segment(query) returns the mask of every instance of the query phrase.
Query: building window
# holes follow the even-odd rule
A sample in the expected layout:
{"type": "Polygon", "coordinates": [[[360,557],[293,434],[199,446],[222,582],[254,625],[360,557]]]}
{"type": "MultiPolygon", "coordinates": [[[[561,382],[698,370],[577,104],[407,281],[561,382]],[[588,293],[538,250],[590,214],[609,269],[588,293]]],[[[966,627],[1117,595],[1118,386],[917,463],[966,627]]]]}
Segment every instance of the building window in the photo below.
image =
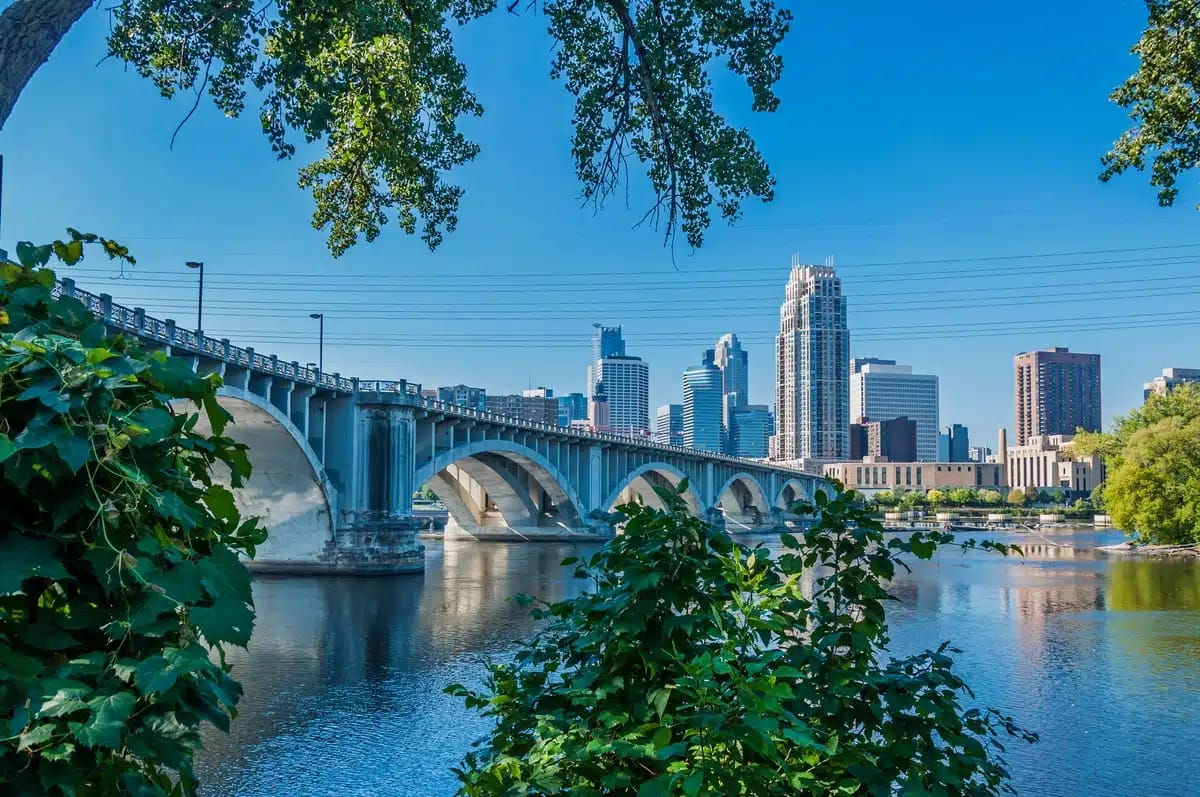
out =
{"type": "Polygon", "coordinates": [[[912,483],[911,476],[912,478],[912,470],[911,466],[905,466],[905,484],[910,486],[912,483]]]}
{"type": "Polygon", "coordinates": [[[916,470],[916,485],[920,486],[922,483],[922,475],[923,467],[918,466],[916,470]]]}

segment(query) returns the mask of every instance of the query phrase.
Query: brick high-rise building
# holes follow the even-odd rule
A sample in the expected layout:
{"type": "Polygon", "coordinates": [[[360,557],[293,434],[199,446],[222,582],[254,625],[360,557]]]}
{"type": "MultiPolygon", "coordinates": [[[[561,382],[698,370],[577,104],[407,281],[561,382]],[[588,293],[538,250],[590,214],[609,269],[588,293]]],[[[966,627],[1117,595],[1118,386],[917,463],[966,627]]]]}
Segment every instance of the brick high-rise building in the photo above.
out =
{"type": "Polygon", "coordinates": [[[1024,352],[1015,356],[1014,394],[1016,429],[1016,445],[1023,446],[1034,436],[1073,435],[1079,427],[1089,431],[1099,431],[1101,427],[1101,374],[1100,355],[1071,352],[1066,348],[1057,347],[1047,351],[1024,352]]]}

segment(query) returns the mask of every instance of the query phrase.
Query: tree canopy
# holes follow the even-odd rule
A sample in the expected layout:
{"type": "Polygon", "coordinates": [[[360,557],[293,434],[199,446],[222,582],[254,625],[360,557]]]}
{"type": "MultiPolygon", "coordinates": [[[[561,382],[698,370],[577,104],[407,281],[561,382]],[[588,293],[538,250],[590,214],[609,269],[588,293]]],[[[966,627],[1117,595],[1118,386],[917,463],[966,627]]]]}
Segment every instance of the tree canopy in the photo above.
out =
{"type": "Polygon", "coordinates": [[[1115,524],[1151,543],[1175,544],[1200,542],[1200,385],[1182,385],[1165,395],[1152,395],[1143,406],[1116,420],[1112,433],[1079,434],[1071,447],[1076,454],[1098,453],[1105,457],[1107,477],[1103,492],[1103,505],[1115,524]]]}
{"type": "Polygon", "coordinates": [[[1147,27],[1131,51],[1139,60],[1138,69],[1111,94],[1112,101],[1127,109],[1132,123],[1103,158],[1102,180],[1107,181],[1128,169],[1145,170],[1149,159],[1150,183],[1158,188],[1158,202],[1163,206],[1173,205],[1178,194],[1177,182],[1180,175],[1200,165],[1200,38],[1200,3],[1195,0],[1146,0],[1148,11],[1147,27]]]}
{"type": "MultiPolygon", "coordinates": [[[[219,111],[239,117],[251,102],[257,102],[263,130],[277,158],[292,158],[298,141],[324,144],[325,155],[299,169],[299,184],[315,197],[314,227],[328,230],[328,248],[338,256],[361,239],[374,240],[391,219],[435,249],[456,226],[463,189],[452,180],[452,171],[476,157],[480,148],[459,130],[462,118],[483,115],[483,105],[467,85],[467,70],[454,47],[453,28],[497,11],[496,0],[223,0],[123,0],[112,7],[108,51],[154,83],[164,97],[207,92],[219,111]]],[[[725,220],[736,220],[746,197],[773,198],[774,181],[748,130],[733,127],[715,110],[711,69],[720,62],[749,85],[753,111],[774,111],[780,102],[773,90],[783,67],[777,51],[792,17],[769,0],[639,0],[553,0],[521,6],[519,0],[506,8],[543,13],[555,46],[549,72],[576,97],[571,148],[583,200],[598,207],[639,167],[647,174],[654,198],[643,219],[661,229],[669,243],[681,229],[691,247],[700,247],[714,208],[725,220]]],[[[17,0],[0,14],[0,128],[29,77],[94,0],[17,0]]]]}

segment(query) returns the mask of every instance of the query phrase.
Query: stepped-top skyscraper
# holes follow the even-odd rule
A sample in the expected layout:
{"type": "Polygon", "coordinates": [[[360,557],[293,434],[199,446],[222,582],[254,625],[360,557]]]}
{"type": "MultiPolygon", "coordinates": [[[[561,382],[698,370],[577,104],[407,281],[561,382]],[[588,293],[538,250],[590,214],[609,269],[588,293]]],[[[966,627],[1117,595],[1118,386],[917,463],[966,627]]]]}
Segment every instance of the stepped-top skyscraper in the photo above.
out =
{"type": "Polygon", "coordinates": [[[849,340],[846,305],[840,280],[830,260],[823,266],[801,264],[795,256],[780,314],[780,329],[777,339],[777,389],[775,433],[770,443],[772,459],[795,461],[802,467],[817,472],[823,463],[847,459],[849,451],[849,340]]]}
{"type": "Polygon", "coordinates": [[[705,357],[721,370],[722,378],[722,389],[727,405],[730,409],[745,406],[748,402],[748,354],[742,347],[736,335],[732,333],[726,333],[719,338],[714,349],[705,357]]]}

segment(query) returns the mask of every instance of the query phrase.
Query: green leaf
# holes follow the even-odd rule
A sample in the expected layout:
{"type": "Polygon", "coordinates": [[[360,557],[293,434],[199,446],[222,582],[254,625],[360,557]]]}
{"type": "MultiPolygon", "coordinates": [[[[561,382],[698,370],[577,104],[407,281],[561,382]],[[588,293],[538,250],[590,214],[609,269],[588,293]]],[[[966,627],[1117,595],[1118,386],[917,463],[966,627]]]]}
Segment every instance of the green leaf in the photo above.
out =
{"type": "Polygon", "coordinates": [[[130,431],[134,447],[144,447],[156,444],[167,438],[175,431],[175,418],[169,411],[162,407],[151,407],[138,411],[129,418],[130,422],[135,425],[130,431]]]}
{"type": "Polygon", "coordinates": [[[85,435],[64,433],[56,438],[54,442],[56,450],[61,459],[68,465],[73,473],[77,473],[88,461],[92,453],[89,439],[85,435]]]}
{"type": "Polygon", "coordinates": [[[178,672],[168,669],[166,658],[156,655],[143,660],[137,667],[134,680],[138,688],[145,694],[155,694],[165,692],[174,685],[178,677],[178,672]]]}
{"type": "Polygon", "coordinates": [[[20,734],[17,749],[18,752],[47,743],[53,738],[57,727],[53,723],[38,725],[20,734]]]}
{"type": "Polygon", "coordinates": [[[7,435],[0,433],[0,463],[2,463],[18,449],[13,442],[7,435]]]}
{"type": "Polygon", "coordinates": [[[192,609],[189,616],[191,620],[211,645],[226,642],[244,646],[249,642],[254,622],[254,612],[244,603],[235,597],[219,597],[211,607],[200,607],[192,609]]]}
{"type": "Polygon", "coordinates": [[[693,797],[698,794],[703,785],[704,778],[704,774],[703,770],[694,770],[687,778],[684,782],[682,787],[683,793],[687,797],[693,797]]]}
{"type": "Polygon", "coordinates": [[[54,541],[47,539],[30,537],[18,534],[8,533],[0,544],[0,596],[21,592],[23,583],[26,579],[38,577],[48,579],[60,579],[70,577],[57,555],[54,541]]]}
{"type": "Polygon", "coordinates": [[[136,702],[134,696],[128,692],[120,692],[115,694],[98,697],[88,701],[87,705],[93,712],[91,718],[84,722],[70,723],[70,728],[79,742],[88,747],[104,747],[112,749],[119,749],[126,722],[132,713],[136,702]]]}

